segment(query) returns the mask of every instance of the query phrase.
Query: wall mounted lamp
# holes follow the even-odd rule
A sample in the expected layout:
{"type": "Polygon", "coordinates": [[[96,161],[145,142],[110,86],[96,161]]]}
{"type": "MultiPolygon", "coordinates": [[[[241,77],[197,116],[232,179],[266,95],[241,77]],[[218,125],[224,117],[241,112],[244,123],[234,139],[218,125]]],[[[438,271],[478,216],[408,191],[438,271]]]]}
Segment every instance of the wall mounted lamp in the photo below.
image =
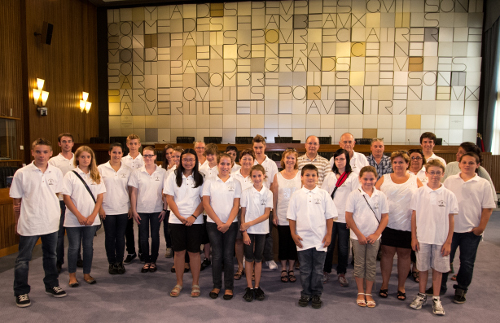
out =
{"type": "Polygon", "coordinates": [[[37,88],[33,90],[33,96],[34,102],[37,106],[37,109],[42,117],[47,115],[47,109],[46,104],[49,94],[49,92],[45,91],[43,91],[44,82],[45,82],[43,79],[37,78],[37,88]]]}
{"type": "Polygon", "coordinates": [[[87,112],[85,113],[89,113],[92,103],[87,101],[88,99],[89,93],[85,92],[82,92],[82,100],[80,100],[80,109],[83,114],[84,109],[87,112]]]}

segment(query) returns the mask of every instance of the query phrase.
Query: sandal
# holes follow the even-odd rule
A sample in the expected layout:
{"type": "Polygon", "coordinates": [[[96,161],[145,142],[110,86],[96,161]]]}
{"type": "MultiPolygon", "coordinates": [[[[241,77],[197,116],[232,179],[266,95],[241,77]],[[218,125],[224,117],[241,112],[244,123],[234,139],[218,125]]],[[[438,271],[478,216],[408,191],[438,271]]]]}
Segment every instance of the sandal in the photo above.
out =
{"type": "Polygon", "coordinates": [[[242,278],[243,274],[243,270],[238,270],[234,275],[234,279],[236,280],[240,280],[242,278]]]}
{"type": "Polygon", "coordinates": [[[366,301],[364,295],[366,294],[362,293],[357,293],[358,297],[360,296],[358,295],[363,295],[363,299],[359,299],[359,297],[356,301],[356,304],[361,307],[365,307],[367,306],[366,301]]]}
{"type": "Polygon", "coordinates": [[[192,288],[191,293],[191,297],[199,297],[201,295],[200,286],[198,285],[193,285],[192,288]]]}
{"type": "Polygon", "coordinates": [[[282,270],[281,273],[281,282],[285,283],[289,281],[288,275],[286,270],[282,270]]]}
{"type": "Polygon", "coordinates": [[[234,295],[233,296],[233,291],[231,290],[225,290],[225,292],[223,296],[223,299],[226,300],[230,300],[232,299],[234,295]]]}
{"type": "Polygon", "coordinates": [[[380,289],[379,294],[379,296],[383,298],[387,298],[388,296],[388,289],[380,289]]]}
{"type": "MultiPolygon", "coordinates": [[[[369,301],[371,300],[367,300],[366,302],[366,306],[369,308],[373,308],[376,307],[376,302],[373,300],[369,301]]],[[[365,297],[368,296],[372,297],[372,300],[373,298],[371,294],[365,294],[365,297]]]]}
{"type": "Polygon", "coordinates": [[[419,272],[417,271],[413,271],[412,274],[413,280],[418,283],[419,283],[420,279],[419,281],[419,272]]]}
{"type": "Polygon", "coordinates": [[[397,299],[402,301],[406,300],[406,293],[398,290],[397,293],[397,299]]]}
{"type": "Polygon", "coordinates": [[[150,266],[152,264],[148,263],[145,263],[141,270],[141,273],[145,273],[149,272],[150,266]]]}
{"type": "Polygon", "coordinates": [[[151,272],[155,272],[157,271],[157,267],[155,263],[151,263],[149,270],[151,272]]]}
{"type": "Polygon", "coordinates": [[[288,273],[288,277],[289,281],[293,283],[293,282],[297,282],[295,281],[297,280],[293,270],[289,270],[288,273]]]}
{"type": "Polygon", "coordinates": [[[216,292],[214,291],[218,290],[214,288],[209,294],[210,298],[214,299],[218,298],[219,292],[220,294],[220,289],[216,292]]]}
{"type": "Polygon", "coordinates": [[[456,281],[457,279],[457,275],[456,274],[452,276],[451,279],[452,281],[456,281]]]}
{"type": "Polygon", "coordinates": [[[177,297],[179,296],[181,291],[183,287],[180,285],[175,285],[175,286],[170,293],[170,296],[173,297],[177,297]]]}

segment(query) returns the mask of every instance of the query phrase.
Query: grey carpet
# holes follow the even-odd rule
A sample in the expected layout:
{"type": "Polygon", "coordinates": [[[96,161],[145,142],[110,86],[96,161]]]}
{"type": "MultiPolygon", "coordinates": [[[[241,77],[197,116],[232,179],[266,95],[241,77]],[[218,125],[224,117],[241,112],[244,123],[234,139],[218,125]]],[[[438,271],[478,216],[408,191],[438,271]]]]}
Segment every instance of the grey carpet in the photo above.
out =
{"type": "MultiPolygon", "coordinates": [[[[95,249],[92,275],[97,281],[97,285],[86,285],[80,267],[77,276],[81,284],[78,288],[69,289],[66,265],[60,276],[60,284],[68,293],[68,297],[60,299],[52,298],[45,294],[43,286],[43,273],[40,246],[35,247],[33,259],[30,265],[31,307],[20,309],[16,307],[13,295],[13,267],[16,255],[0,258],[0,321],[5,322],[155,322],[159,321],[208,322],[244,322],[248,320],[290,322],[401,322],[457,322],[462,321],[497,322],[500,311],[497,303],[500,285],[499,273],[500,255],[500,211],[493,215],[478,253],[473,281],[465,305],[452,304],[453,291],[452,282],[448,282],[449,291],[443,298],[446,317],[433,317],[430,302],[420,312],[407,307],[418,290],[418,285],[408,278],[406,287],[408,298],[404,303],[396,299],[397,284],[395,275],[391,279],[389,298],[385,299],[375,296],[377,307],[373,309],[361,308],[355,304],[356,290],[350,265],[348,269],[351,286],[343,289],[334,280],[324,285],[323,309],[301,308],[296,304],[300,294],[300,282],[282,284],[279,279],[279,271],[264,270],[261,286],[266,293],[266,300],[262,302],[254,301],[248,304],[242,298],[246,284],[244,279],[235,282],[235,297],[230,301],[220,299],[212,300],[207,296],[211,288],[211,266],[202,272],[200,281],[202,296],[196,299],[189,297],[191,280],[189,273],[185,275],[184,289],[179,298],[172,298],[168,294],[175,284],[175,274],[169,272],[173,260],[163,258],[164,244],[163,240],[157,273],[140,274],[141,265],[137,260],[126,267],[126,275],[108,275],[104,247],[104,233],[100,231],[94,242],[95,249]]],[[[381,278],[379,267],[376,287],[380,287],[381,278]]],[[[379,290],[374,288],[374,295],[379,290]]]]}

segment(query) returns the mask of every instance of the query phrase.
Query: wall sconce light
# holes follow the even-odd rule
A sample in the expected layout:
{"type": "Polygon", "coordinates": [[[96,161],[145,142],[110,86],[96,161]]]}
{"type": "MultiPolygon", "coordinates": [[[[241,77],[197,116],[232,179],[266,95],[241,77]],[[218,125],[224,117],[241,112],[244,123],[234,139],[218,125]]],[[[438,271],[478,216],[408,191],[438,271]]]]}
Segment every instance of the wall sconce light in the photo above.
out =
{"type": "Polygon", "coordinates": [[[82,92],[82,100],[80,100],[80,109],[83,114],[84,109],[87,112],[85,113],[89,113],[90,107],[91,109],[91,102],[87,102],[89,94],[90,93],[84,92],[82,92]]]}
{"type": "Polygon", "coordinates": [[[47,116],[47,111],[46,104],[49,94],[49,92],[45,91],[43,91],[44,82],[45,82],[43,79],[37,78],[37,89],[33,89],[33,96],[34,102],[37,106],[37,110],[38,110],[41,116],[47,116]],[[41,98],[41,105],[39,105],[39,102],[41,98]]]}

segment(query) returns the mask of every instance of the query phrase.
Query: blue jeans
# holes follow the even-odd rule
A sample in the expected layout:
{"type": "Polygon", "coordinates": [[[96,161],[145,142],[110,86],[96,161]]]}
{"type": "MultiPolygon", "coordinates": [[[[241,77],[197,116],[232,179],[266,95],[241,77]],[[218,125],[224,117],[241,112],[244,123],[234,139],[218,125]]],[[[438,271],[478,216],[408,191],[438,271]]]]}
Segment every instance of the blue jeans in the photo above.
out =
{"type": "Polygon", "coordinates": [[[141,250],[146,264],[147,263],[156,263],[158,256],[159,251],[160,239],[159,233],[160,225],[159,216],[160,212],[155,212],[153,213],[139,213],[140,218],[141,218],[139,226],[139,235],[141,250]],[[149,240],[150,226],[151,228],[151,253],[150,251],[149,240]]]}
{"type": "Polygon", "coordinates": [[[238,227],[237,222],[233,222],[225,233],[219,231],[216,224],[211,222],[207,222],[206,226],[212,250],[212,266],[213,288],[222,289],[222,266],[224,263],[224,286],[225,290],[233,290],[234,280],[234,264],[233,266],[234,249],[238,227]]]}
{"type": "Polygon", "coordinates": [[[64,201],[60,201],[60,205],[61,211],[59,229],[58,233],[57,246],[57,262],[60,264],[64,264],[64,246],[65,226],[64,228],[65,213],[66,207],[64,201]]]}
{"type": "Polygon", "coordinates": [[[50,289],[53,287],[59,286],[58,277],[58,273],[56,265],[56,250],[58,233],[56,232],[50,234],[38,236],[20,236],[19,243],[19,252],[15,262],[14,281],[14,295],[17,296],[30,293],[30,285],[28,284],[29,264],[32,258],[32,252],[39,238],[42,240],[43,264],[43,268],[45,273],[44,282],[46,289],[50,289]]]}
{"type": "Polygon", "coordinates": [[[323,269],[325,261],[326,256],[326,252],[322,251],[317,251],[316,248],[311,248],[303,251],[298,251],[298,259],[300,263],[300,274],[302,287],[301,296],[310,298],[313,296],[321,296],[323,289],[323,284],[322,280],[323,276],[323,269]]]}
{"type": "Polygon", "coordinates": [[[69,243],[68,252],[68,273],[75,273],[76,271],[78,254],[81,244],[83,249],[83,274],[90,274],[91,270],[92,263],[93,257],[93,241],[96,231],[99,228],[96,226],[84,226],[80,227],[66,227],[68,238],[69,243]]]}
{"type": "MultiPolygon", "coordinates": [[[[459,255],[460,265],[457,277],[457,284],[453,287],[462,289],[466,292],[468,291],[468,287],[472,280],[474,266],[478,247],[481,240],[482,236],[477,236],[471,232],[464,233],[453,233],[450,256],[450,262],[453,262],[457,248],[460,247],[460,257],[459,255]]],[[[443,273],[441,288],[442,291],[446,291],[447,287],[446,284],[448,277],[448,273],[443,273]]]]}
{"type": "Polygon", "coordinates": [[[124,237],[128,219],[128,215],[126,212],[125,214],[113,215],[107,215],[103,222],[105,233],[105,247],[108,260],[109,264],[119,263],[123,262],[124,255],[125,241],[125,237],[124,237]]]}
{"type": "Polygon", "coordinates": [[[167,248],[172,248],[172,244],[170,235],[169,226],[168,219],[169,221],[170,211],[167,210],[165,215],[165,219],[163,220],[164,226],[164,236],[167,248]]]}
{"type": "Polygon", "coordinates": [[[347,269],[349,252],[348,248],[349,244],[350,231],[351,230],[347,229],[346,223],[333,222],[331,243],[328,247],[324,266],[323,271],[327,273],[331,273],[332,267],[333,256],[337,235],[339,240],[338,247],[338,256],[337,269],[336,267],[337,274],[345,274],[347,269]]]}

